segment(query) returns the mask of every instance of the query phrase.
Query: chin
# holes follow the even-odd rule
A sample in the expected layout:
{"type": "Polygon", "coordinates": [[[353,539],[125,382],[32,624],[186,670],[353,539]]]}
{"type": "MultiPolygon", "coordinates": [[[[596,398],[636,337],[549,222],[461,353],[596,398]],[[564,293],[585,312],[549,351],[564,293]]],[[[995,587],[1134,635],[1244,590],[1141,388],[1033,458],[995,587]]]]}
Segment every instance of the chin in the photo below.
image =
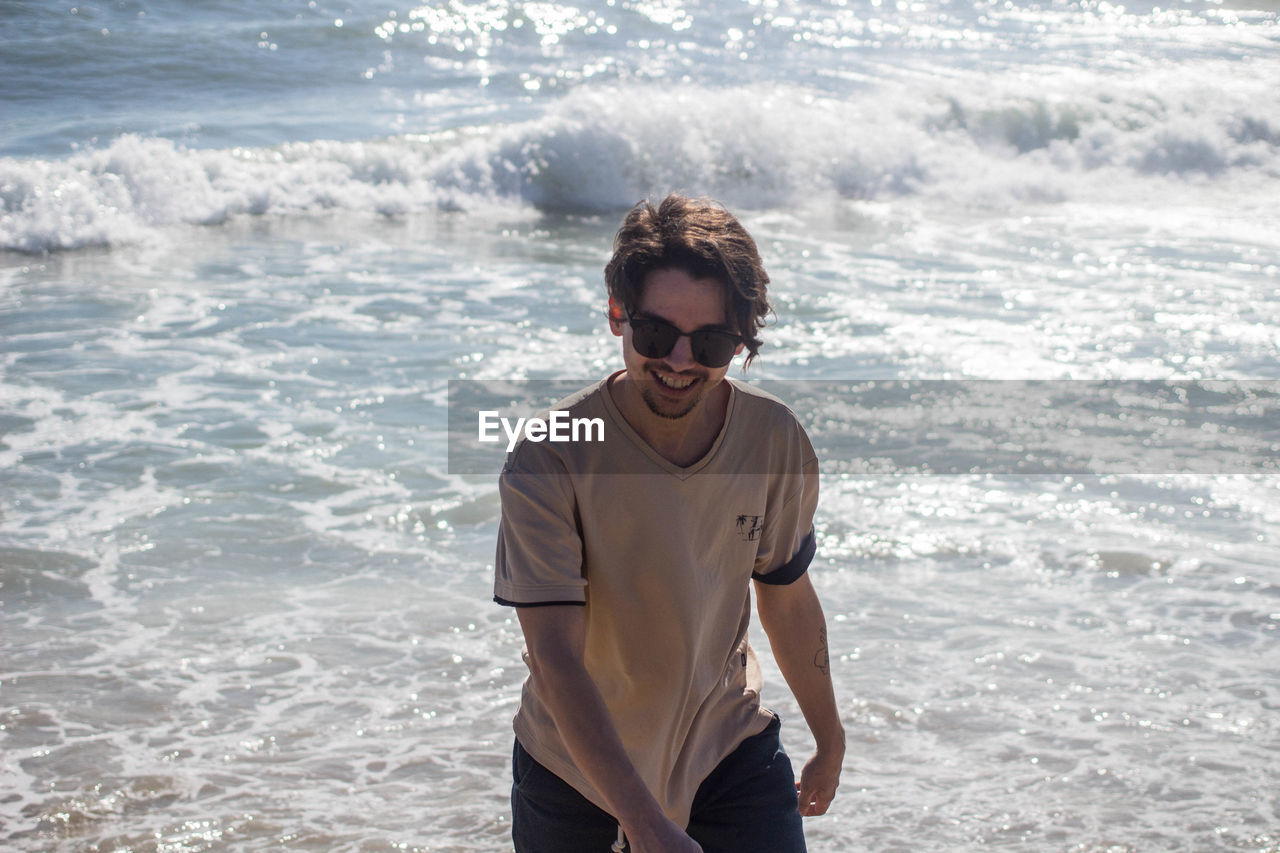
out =
{"type": "Polygon", "coordinates": [[[670,420],[678,420],[686,416],[693,411],[701,400],[701,396],[695,397],[685,401],[670,401],[659,398],[655,392],[646,390],[641,393],[642,398],[652,413],[659,417],[670,420]]]}

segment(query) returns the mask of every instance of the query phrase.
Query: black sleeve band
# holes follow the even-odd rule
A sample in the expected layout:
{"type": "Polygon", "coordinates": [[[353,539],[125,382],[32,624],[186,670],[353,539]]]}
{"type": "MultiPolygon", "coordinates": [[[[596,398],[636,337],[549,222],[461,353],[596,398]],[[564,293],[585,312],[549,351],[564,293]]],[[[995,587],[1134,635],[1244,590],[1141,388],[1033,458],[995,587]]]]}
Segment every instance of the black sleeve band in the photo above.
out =
{"type": "Polygon", "coordinates": [[[794,556],[786,563],[767,573],[752,573],[753,579],[761,583],[771,585],[788,585],[796,581],[805,574],[816,552],[816,539],[814,531],[811,529],[794,556]]]}
{"type": "Polygon", "coordinates": [[[529,603],[513,602],[494,595],[494,601],[499,605],[519,608],[530,607],[553,606],[585,606],[585,602],[581,601],[556,601],[534,602],[529,603]]]}

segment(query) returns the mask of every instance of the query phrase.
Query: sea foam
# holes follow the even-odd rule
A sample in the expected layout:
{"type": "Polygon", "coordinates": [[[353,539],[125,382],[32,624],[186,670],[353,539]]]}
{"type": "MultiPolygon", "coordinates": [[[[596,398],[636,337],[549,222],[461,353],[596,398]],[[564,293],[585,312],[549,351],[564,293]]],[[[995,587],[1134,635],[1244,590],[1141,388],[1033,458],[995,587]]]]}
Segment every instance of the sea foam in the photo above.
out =
{"type": "Polygon", "coordinates": [[[217,224],[243,215],[309,215],[338,210],[393,216],[434,209],[471,210],[493,203],[588,214],[623,209],[645,195],[675,189],[712,195],[740,208],[799,207],[830,199],[863,200],[927,194],[949,204],[999,206],[1015,203],[1175,197],[1189,186],[1235,192],[1237,203],[1267,205],[1261,188],[1280,176],[1280,108],[1240,83],[1230,97],[1203,84],[1185,83],[1178,90],[1156,79],[1116,83],[1072,78],[997,86],[976,92],[956,82],[924,92],[889,85],[841,100],[786,86],[577,89],[530,121],[358,142],[300,141],[272,148],[188,149],[165,139],[123,135],[101,149],[80,151],[63,160],[0,159],[0,249],[35,252],[137,242],[168,226],[217,224]]]}

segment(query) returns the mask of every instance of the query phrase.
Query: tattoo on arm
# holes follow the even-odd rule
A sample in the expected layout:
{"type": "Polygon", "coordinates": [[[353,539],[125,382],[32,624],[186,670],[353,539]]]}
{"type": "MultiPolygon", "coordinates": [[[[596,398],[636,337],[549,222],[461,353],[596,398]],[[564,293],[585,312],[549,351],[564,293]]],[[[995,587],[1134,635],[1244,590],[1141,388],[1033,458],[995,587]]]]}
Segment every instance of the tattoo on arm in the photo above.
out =
{"type": "Polygon", "coordinates": [[[820,631],[819,639],[820,641],[820,646],[814,657],[814,666],[824,675],[829,675],[830,669],[830,661],[828,647],[827,632],[824,626],[820,631]]]}

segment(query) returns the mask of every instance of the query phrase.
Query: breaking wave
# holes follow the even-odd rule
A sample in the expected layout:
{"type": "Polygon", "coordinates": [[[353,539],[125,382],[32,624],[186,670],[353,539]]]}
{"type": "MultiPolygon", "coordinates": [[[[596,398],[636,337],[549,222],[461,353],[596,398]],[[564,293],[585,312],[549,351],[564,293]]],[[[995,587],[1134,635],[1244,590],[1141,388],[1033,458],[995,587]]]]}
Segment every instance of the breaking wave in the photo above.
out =
{"type": "Polygon", "coordinates": [[[959,86],[925,93],[889,86],[842,100],[779,86],[578,89],[555,103],[541,116],[529,121],[359,142],[295,142],[271,148],[187,149],[168,140],[127,135],[60,160],[0,159],[0,249],[39,252],[137,242],[168,226],[217,224],[242,215],[315,215],[334,210],[401,216],[424,210],[470,210],[497,203],[550,211],[595,212],[621,210],[647,194],[675,189],[708,194],[742,208],[799,207],[830,199],[878,200],[921,195],[970,206],[1119,198],[1215,187],[1255,194],[1280,175],[1280,105],[1239,85],[1230,97],[1209,85],[1188,83],[1172,92],[1164,80],[1107,84],[1098,80],[971,91],[959,86]]]}

